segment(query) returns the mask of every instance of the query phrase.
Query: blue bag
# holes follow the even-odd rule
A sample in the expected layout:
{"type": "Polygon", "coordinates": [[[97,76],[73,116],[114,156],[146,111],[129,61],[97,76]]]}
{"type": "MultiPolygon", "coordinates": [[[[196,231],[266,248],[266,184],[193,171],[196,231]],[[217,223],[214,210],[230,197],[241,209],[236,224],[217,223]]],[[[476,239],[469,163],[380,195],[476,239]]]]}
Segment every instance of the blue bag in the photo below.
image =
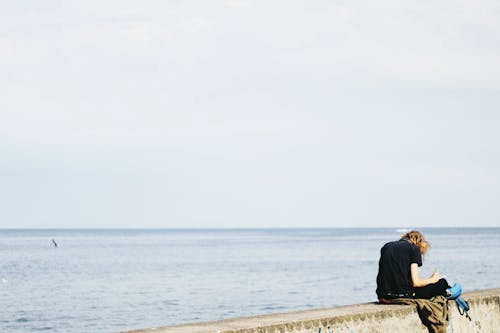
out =
{"type": "Polygon", "coordinates": [[[461,296],[460,296],[455,299],[456,305],[457,303],[458,310],[461,315],[465,315],[471,322],[471,319],[468,312],[470,309],[470,307],[466,300],[461,296]]]}

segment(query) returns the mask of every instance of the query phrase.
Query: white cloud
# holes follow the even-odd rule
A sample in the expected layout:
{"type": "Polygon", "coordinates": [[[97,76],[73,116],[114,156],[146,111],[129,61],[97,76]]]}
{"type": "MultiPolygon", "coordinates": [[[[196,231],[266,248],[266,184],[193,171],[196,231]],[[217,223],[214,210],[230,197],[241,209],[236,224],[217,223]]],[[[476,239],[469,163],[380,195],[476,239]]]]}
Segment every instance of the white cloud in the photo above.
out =
{"type": "MultiPolygon", "coordinates": [[[[92,197],[93,188],[122,166],[141,196],[123,195],[122,200],[153,201],[154,206],[140,206],[165,218],[194,221],[203,213],[189,213],[189,207],[197,204],[226,224],[253,200],[255,212],[247,217],[246,223],[268,214],[271,220],[285,217],[291,225],[300,225],[309,211],[317,211],[318,225],[326,225],[332,220],[352,219],[365,226],[364,215],[354,218],[348,214],[358,206],[370,207],[380,220],[392,224],[388,205],[399,204],[392,221],[396,221],[412,204],[406,201],[422,201],[424,214],[445,214],[433,205],[436,196],[425,197],[428,190],[442,195],[448,209],[474,195],[468,215],[498,195],[499,160],[498,107],[500,68],[500,5],[493,1],[468,2],[334,1],[218,1],[113,1],[17,2],[3,3],[0,12],[0,146],[4,162],[12,160],[14,170],[19,167],[18,180],[31,171],[53,170],[58,183],[47,195],[48,207],[55,207],[65,191],[72,191],[108,217],[114,214],[92,197]],[[90,164],[97,171],[80,179],[75,170],[87,170],[90,164]],[[234,203],[234,209],[225,215],[221,207],[225,199],[234,203]],[[156,195],[168,197],[171,202],[165,211],[156,195]],[[335,213],[327,207],[334,201],[342,203],[335,213]],[[387,188],[387,192],[376,197],[377,188],[387,188]],[[275,203],[281,212],[289,210],[289,215],[273,211],[275,203]],[[141,177],[148,178],[144,187],[139,186],[141,177]],[[62,163],[66,157],[74,164],[62,163]],[[64,187],[67,180],[74,188],[64,187]]],[[[22,199],[24,192],[14,180],[4,192],[14,191],[22,199]]],[[[486,224],[494,224],[499,214],[489,209],[486,224]]],[[[114,181],[105,182],[107,196],[113,196],[114,181]]],[[[29,218],[7,210],[20,221],[29,218]]],[[[0,168],[0,179],[11,172],[0,168]]],[[[32,204],[38,197],[28,195],[32,204]]]]}

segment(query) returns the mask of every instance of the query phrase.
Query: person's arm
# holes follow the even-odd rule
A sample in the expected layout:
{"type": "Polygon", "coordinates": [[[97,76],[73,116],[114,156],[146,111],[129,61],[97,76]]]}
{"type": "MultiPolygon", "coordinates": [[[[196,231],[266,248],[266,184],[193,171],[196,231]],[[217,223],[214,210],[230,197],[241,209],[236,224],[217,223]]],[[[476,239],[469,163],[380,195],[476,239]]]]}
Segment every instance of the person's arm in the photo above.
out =
{"type": "Polygon", "coordinates": [[[419,272],[418,264],[413,262],[410,266],[412,282],[413,283],[413,287],[422,287],[435,283],[439,281],[440,277],[438,272],[434,272],[434,273],[431,277],[426,279],[420,277],[419,272]]]}

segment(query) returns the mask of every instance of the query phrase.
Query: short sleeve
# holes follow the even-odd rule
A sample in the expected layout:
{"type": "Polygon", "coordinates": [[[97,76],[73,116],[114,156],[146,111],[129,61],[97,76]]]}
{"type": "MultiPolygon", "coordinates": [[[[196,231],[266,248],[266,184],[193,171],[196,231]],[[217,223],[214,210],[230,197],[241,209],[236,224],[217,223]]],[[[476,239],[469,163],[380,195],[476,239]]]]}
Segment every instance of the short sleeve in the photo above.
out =
{"type": "Polygon", "coordinates": [[[410,264],[413,263],[419,264],[418,265],[419,267],[422,266],[422,256],[420,250],[416,245],[412,244],[411,249],[410,260],[410,264]]]}

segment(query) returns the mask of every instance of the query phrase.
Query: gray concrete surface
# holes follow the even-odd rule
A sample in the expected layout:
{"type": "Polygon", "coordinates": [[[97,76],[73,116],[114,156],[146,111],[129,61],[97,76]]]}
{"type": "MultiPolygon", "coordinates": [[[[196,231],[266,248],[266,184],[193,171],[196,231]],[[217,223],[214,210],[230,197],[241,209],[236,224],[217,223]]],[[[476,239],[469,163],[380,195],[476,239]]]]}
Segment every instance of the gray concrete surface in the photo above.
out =
{"type": "MultiPolygon", "coordinates": [[[[131,331],[126,333],[283,333],[334,333],[338,332],[355,333],[400,332],[426,333],[427,329],[423,326],[414,307],[401,305],[383,305],[375,303],[362,304],[295,312],[283,313],[198,323],[167,327],[153,328],[131,331]]],[[[453,333],[487,332],[492,333],[500,332],[500,289],[490,289],[466,293],[462,296],[471,304],[471,321],[460,315],[457,310],[454,302],[450,302],[451,314],[451,324],[453,333]]]]}

